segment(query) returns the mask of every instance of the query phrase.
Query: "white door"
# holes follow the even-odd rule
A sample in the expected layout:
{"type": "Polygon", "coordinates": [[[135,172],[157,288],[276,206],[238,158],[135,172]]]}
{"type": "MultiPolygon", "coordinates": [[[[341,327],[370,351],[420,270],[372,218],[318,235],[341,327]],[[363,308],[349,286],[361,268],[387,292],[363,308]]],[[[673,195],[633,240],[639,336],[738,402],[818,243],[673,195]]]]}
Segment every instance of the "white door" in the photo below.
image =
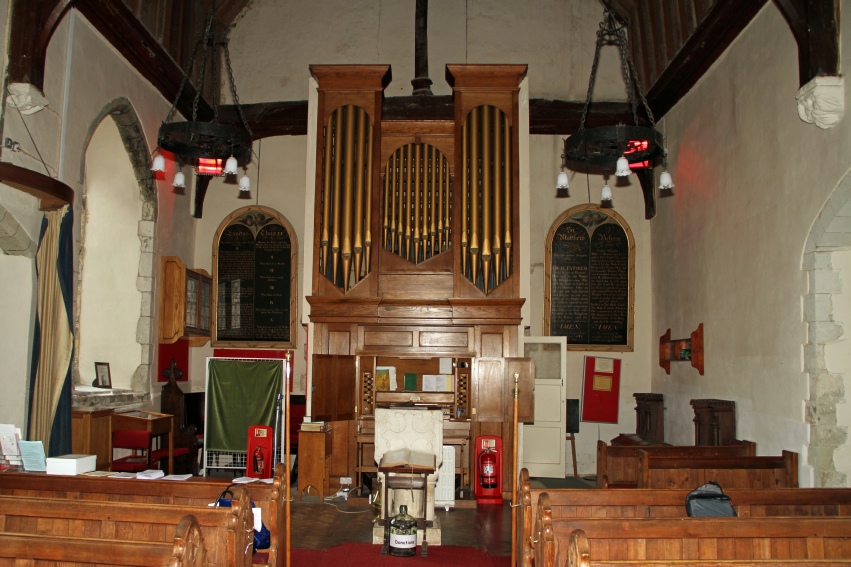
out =
{"type": "Polygon", "coordinates": [[[526,467],[531,477],[565,478],[566,392],[565,384],[566,372],[566,337],[523,337],[525,357],[533,359],[535,363],[535,379],[534,424],[524,424],[522,431],[522,463],[518,466],[526,467]]]}

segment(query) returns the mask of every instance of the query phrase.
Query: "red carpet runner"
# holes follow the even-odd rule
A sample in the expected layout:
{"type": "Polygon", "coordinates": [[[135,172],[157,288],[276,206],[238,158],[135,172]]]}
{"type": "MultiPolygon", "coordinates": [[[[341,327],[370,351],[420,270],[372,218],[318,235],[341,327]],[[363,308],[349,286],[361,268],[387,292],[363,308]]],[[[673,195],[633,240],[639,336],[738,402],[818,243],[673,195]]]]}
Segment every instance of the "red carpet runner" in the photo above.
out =
{"type": "Polygon", "coordinates": [[[347,543],[324,550],[291,549],[291,563],[293,567],[369,567],[435,565],[450,567],[510,567],[510,556],[494,556],[470,547],[448,546],[429,546],[427,558],[420,556],[421,547],[417,546],[417,555],[412,557],[402,557],[384,556],[380,554],[381,546],[364,543],[347,543]]]}

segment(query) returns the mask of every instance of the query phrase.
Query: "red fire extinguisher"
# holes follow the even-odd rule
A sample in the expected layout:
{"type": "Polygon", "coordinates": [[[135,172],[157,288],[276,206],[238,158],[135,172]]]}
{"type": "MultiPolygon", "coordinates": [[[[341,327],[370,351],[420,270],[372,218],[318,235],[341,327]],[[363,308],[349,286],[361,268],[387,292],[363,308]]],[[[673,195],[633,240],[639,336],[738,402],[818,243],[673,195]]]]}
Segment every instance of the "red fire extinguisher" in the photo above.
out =
{"type": "Polygon", "coordinates": [[[497,487],[497,473],[496,469],[497,461],[495,453],[492,448],[488,447],[479,457],[479,471],[480,483],[483,488],[493,488],[497,487]]]}
{"type": "Polygon", "coordinates": [[[254,472],[262,475],[264,471],[264,460],[262,452],[260,447],[258,445],[255,450],[253,457],[253,462],[254,472]]]}

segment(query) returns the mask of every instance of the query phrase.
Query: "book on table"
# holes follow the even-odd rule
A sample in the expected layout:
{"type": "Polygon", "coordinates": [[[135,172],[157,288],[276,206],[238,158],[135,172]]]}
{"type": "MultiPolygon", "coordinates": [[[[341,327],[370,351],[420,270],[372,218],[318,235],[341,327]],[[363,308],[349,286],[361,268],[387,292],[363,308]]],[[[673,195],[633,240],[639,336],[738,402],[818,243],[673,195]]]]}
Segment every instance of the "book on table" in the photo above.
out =
{"type": "Polygon", "coordinates": [[[412,472],[434,472],[436,461],[434,454],[413,450],[406,448],[401,448],[388,451],[383,454],[379,466],[380,469],[387,468],[402,468],[410,470],[412,472]]]}
{"type": "Polygon", "coordinates": [[[95,471],[97,455],[70,454],[54,457],[50,457],[46,459],[46,473],[52,475],[77,475],[88,472],[95,471]]]}

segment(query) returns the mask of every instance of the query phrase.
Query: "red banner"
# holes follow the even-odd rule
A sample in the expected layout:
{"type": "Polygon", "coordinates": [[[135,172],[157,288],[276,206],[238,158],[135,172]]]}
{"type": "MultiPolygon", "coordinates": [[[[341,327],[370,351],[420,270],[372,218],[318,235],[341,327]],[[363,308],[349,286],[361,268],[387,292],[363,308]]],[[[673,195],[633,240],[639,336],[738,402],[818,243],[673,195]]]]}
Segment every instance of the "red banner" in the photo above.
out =
{"type": "Polygon", "coordinates": [[[582,421],[606,423],[618,423],[619,395],[621,359],[604,358],[585,356],[582,411],[582,421]]]}

